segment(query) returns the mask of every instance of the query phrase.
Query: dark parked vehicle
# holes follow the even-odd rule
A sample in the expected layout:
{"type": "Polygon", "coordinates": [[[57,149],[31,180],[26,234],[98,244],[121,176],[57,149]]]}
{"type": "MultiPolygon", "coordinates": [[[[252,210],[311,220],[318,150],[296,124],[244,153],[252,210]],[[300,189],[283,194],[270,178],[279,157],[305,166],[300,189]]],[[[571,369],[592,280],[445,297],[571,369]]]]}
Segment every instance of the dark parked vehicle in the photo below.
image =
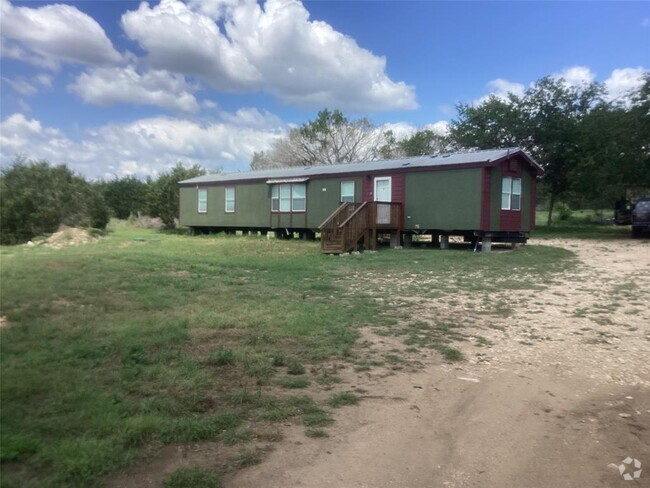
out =
{"type": "Polygon", "coordinates": [[[645,233],[650,233],[650,197],[644,197],[637,200],[632,209],[632,237],[640,237],[645,233]]]}

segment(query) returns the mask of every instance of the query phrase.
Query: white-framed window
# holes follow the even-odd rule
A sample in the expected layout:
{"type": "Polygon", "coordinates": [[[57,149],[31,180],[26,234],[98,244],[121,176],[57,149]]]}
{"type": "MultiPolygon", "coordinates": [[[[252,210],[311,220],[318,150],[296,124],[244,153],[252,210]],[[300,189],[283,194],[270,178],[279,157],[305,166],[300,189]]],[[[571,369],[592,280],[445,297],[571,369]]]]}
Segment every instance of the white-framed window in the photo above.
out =
{"type": "Polygon", "coordinates": [[[198,212],[201,213],[207,213],[207,189],[205,188],[199,188],[198,191],[198,212]]]}
{"type": "Polygon", "coordinates": [[[348,202],[353,203],[355,200],[355,183],[352,179],[352,181],[341,181],[341,195],[340,202],[348,202]]]}
{"type": "Polygon", "coordinates": [[[306,211],[306,186],[303,182],[299,184],[292,184],[292,199],[291,208],[293,212],[302,212],[306,211]]]}
{"type": "Polygon", "coordinates": [[[271,200],[272,204],[271,209],[274,213],[279,211],[280,203],[280,196],[279,198],[280,192],[280,185],[273,185],[271,188],[271,200]]]}
{"type": "Polygon", "coordinates": [[[291,184],[284,184],[280,186],[280,212],[291,212],[291,184]]]}
{"type": "Polygon", "coordinates": [[[225,187],[225,213],[235,213],[235,187],[225,187]]]}
{"type": "Polygon", "coordinates": [[[303,183],[296,183],[294,184],[279,184],[271,186],[271,210],[274,212],[306,212],[306,185],[303,183]]]}
{"type": "Polygon", "coordinates": [[[502,197],[501,210],[513,210],[517,211],[521,210],[521,178],[503,177],[502,182],[502,197]]]}

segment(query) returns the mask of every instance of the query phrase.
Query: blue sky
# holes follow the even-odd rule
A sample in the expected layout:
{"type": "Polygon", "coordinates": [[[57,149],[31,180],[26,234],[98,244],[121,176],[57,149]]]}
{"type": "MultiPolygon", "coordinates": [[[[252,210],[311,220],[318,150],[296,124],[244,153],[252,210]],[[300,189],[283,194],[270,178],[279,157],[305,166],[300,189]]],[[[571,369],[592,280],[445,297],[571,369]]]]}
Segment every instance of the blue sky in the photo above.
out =
{"type": "Polygon", "coordinates": [[[605,83],[610,99],[623,98],[650,67],[650,2],[503,2],[311,1],[267,0],[167,0],[144,3],[127,1],[27,2],[1,0],[0,163],[6,166],[16,154],[67,164],[90,178],[132,174],[139,176],[155,175],[179,161],[232,171],[247,169],[252,152],[263,150],[292,127],[313,118],[322,107],[339,108],[352,117],[364,117],[403,136],[423,126],[442,131],[454,115],[457,102],[476,103],[489,94],[520,93],[540,76],[562,76],[572,85],[594,80],[605,83]]]}

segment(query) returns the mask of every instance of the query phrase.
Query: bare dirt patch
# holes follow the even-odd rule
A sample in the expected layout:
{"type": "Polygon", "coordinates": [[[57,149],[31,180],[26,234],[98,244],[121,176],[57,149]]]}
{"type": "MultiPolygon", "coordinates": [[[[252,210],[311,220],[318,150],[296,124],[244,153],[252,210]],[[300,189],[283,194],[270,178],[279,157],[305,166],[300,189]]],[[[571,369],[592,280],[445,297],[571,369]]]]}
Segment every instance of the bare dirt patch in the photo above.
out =
{"type": "Polygon", "coordinates": [[[7,318],[4,316],[0,316],[0,329],[7,329],[11,327],[11,325],[7,318]]]}
{"type": "MultiPolygon", "coordinates": [[[[366,372],[349,368],[339,373],[346,383],[364,391],[364,402],[339,414],[326,439],[305,439],[302,429],[289,427],[286,439],[263,464],[240,471],[227,481],[228,487],[522,487],[583,487],[650,486],[650,476],[645,471],[636,482],[626,482],[616,468],[628,455],[650,465],[650,252],[650,243],[642,241],[602,241],[561,239],[540,241],[542,245],[562,246],[576,253],[580,261],[579,266],[537,289],[507,290],[487,295],[464,291],[435,298],[399,293],[391,299],[391,305],[407,312],[404,322],[445,320],[463,325],[454,344],[468,360],[457,363],[445,363],[436,351],[406,347],[400,337],[386,336],[381,328],[364,329],[360,344],[379,365],[366,372]]],[[[375,284],[379,295],[387,284],[378,276],[375,284]]],[[[402,277],[405,287],[420,275],[402,277]]]]}

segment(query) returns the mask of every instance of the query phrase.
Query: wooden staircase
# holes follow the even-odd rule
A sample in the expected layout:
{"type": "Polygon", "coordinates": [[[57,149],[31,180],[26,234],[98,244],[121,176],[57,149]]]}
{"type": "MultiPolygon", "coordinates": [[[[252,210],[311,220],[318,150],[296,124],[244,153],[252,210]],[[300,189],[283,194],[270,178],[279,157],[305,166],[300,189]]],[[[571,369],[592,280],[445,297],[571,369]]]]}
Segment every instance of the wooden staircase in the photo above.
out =
{"type": "Polygon", "coordinates": [[[402,225],[401,204],[384,202],[343,202],[319,227],[321,234],[321,252],[328,254],[339,254],[358,250],[360,241],[363,241],[364,249],[376,249],[378,230],[386,230],[401,231],[402,225]]]}

